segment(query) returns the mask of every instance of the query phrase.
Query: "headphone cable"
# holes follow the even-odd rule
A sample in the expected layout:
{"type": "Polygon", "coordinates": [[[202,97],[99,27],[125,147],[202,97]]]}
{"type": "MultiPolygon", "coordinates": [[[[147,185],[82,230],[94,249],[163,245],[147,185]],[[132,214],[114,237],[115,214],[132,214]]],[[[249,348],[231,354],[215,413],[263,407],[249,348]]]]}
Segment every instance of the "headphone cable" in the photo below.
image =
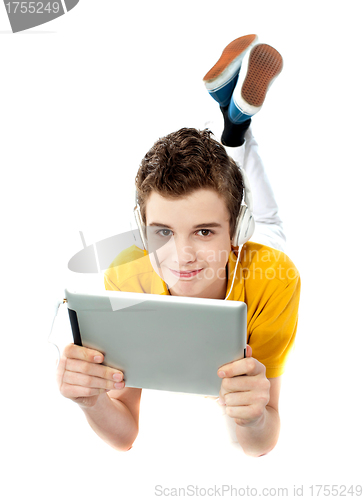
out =
{"type": "Polygon", "coordinates": [[[231,292],[233,287],[236,274],[237,269],[241,251],[244,245],[240,245],[236,263],[234,273],[231,284],[230,290],[228,294],[225,298],[224,300],[227,300],[230,295],[231,292]]]}

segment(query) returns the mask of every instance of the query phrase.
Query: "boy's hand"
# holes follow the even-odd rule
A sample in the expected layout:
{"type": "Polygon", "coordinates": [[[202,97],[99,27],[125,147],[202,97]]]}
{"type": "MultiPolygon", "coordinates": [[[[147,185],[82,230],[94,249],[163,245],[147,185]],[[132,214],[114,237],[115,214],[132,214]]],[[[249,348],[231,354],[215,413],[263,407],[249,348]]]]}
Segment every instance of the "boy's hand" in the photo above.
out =
{"type": "Polygon", "coordinates": [[[123,372],[101,364],[104,359],[103,354],[95,350],[73,344],[68,344],[64,350],[57,371],[56,376],[59,389],[62,395],[84,407],[90,407],[95,405],[100,394],[107,392],[112,389],[122,389],[126,386],[123,380],[123,372]]]}
{"type": "Polygon", "coordinates": [[[218,375],[223,378],[219,395],[220,398],[219,403],[226,406],[226,414],[235,420],[236,424],[243,426],[257,426],[264,417],[266,407],[269,402],[270,396],[270,383],[265,374],[265,366],[252,357],[252,348],[247,344],[246,358],[238,360],[222,366],[218,371],[218,375]]]}

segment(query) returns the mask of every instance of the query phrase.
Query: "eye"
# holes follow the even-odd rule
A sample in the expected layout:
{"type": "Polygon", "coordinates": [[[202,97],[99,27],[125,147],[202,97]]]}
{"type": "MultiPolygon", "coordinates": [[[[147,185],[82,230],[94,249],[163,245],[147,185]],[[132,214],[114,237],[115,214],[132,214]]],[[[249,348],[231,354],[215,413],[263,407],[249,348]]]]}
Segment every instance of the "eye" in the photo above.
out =
{"type": "Polygon", "coordinates": [[[158,231],[157,231],[156,235],[157,234],[160,236],[164,237],[168,237],[172,235],[172,231],[168,229],[162,229],[158,231]]]}
{"type": "Polygon", "coordinates": [[[202,229],[198,231],[197,234],[200,233],[201,233],[201,236],[206,237],[210,236],[210,235],[214,234],[213,231],[206,229],[202,229]]]}

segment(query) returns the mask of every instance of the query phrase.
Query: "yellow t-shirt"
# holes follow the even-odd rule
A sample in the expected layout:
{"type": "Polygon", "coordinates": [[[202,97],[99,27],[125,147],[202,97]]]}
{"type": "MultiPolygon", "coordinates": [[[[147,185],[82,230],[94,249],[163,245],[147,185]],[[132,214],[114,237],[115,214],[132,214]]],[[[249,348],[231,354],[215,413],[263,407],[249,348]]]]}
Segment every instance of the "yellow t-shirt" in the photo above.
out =
{"type": "MultiPolygon", "coordinates": [[[[227,300],[244,301],[247,305],[247,341],[252,349],[252,356],[266,366],[266,378],[272,378],[280,376],[284,371],[284,366],[296,334],[300,291],[300,278],[297,270],[293,263],[284,253],[269,247],[252,242],[248,242],[244,246],[241,253],[232,290],[227,300]]],[[[165,295],[169,294],[166,284],[153,269],[148,256],[139,248],[134,245],[119,254],[105,273],[104,281],[106,290],[135,292],[165,295]]],[[[228,266],[228,276],[227,294],[229,293],[236,263],[237,253],[235,249],[230,252],[228,266]]]]}

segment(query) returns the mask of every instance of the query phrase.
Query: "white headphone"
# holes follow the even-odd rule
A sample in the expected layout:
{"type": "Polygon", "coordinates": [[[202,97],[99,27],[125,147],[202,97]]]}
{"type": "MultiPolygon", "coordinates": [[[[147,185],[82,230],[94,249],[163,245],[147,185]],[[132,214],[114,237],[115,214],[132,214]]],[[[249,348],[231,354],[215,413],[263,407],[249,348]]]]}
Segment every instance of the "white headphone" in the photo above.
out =
{"type": "Polygon", "coordinates": [[[244,169],[240,168],[241,173],[243,178],[243,196],[241,205],[239,213],[237,218],[236,223],[234,234],[232,240],[232,246],[238,247],[242,246],[250,239],[254,232],[255,228],[255,223],[252,212],[253,212],[253,202],[250,184],[244,169]]]}
{"type": "MultiPolygon", "coordinates": [[[[253,203],[250,185],[246,173],[241,167],[240,169],[243,179],[243,195],[240,209],[237,217],[235,229],[232,239],[232,246],[237,247],[241,247],[250,239],[254,232],[255,226],[255,222],[252,213],[253,207],[253,203]]],[[[144,248],[147,252],[148,247],[145,227],[142,218],[136,190],[135,193],[135,203],[134,214],[144,248]]]]}
{"type": "Polygon", "coordinates": [[[142,219],[140,207],[138,202],[137,191],[136,189],[135,192],[135,202],[134,215],[139,231],[140,236],[145,250],[148,251],[147,239],[146,234],[146,229],[142,219]]]}

